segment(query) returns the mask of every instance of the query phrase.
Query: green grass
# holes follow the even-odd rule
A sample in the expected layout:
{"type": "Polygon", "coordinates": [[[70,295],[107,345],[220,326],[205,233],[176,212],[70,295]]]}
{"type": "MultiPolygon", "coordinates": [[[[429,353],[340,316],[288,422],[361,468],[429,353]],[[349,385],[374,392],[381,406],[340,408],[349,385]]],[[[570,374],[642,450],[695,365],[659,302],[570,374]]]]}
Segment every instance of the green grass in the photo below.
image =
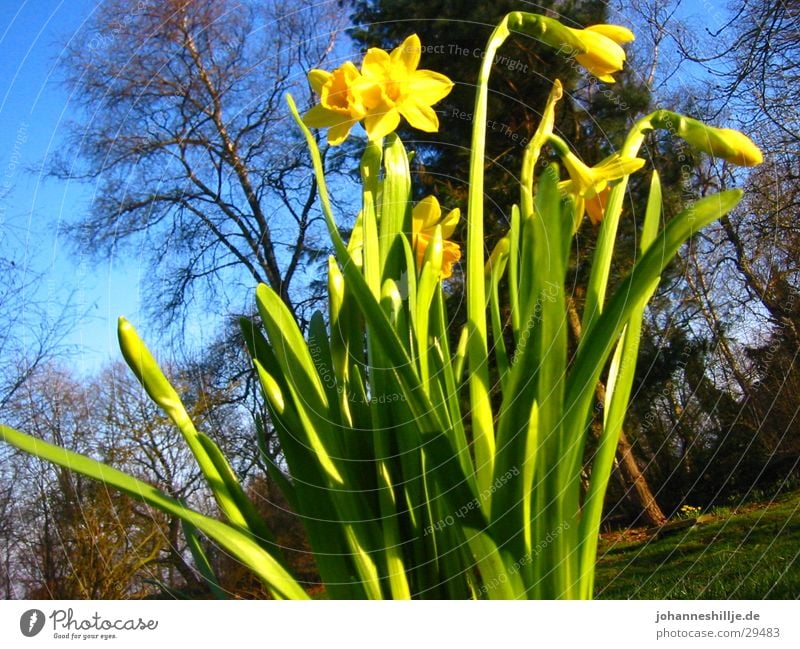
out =
{"type": "Polygon", "coordinates": [[[674,532],[657,539],[636,539],[636,533],[605,535],[598,550],[598,565],[595,597],[602,599],[800,599],[800,491],[779,497],[770,503],[713,511],[711,522],[674,532]]]}

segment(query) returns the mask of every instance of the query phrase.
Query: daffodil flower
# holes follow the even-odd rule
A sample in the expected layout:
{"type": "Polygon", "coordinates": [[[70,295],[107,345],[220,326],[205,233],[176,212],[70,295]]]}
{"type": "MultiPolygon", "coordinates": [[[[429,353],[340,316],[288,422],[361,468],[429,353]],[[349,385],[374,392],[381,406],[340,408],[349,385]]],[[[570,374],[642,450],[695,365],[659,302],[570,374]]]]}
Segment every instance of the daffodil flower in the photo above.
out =
{"type": "Polygon", "coordinates": [[[622,26],[606,24],[599,24],[580,29],[568,28],[572,34],[581,44],[584,51],[574,57],[577,61],[593,75],[602,81],[609,83],[615,83],[612,73],[621,71],[626,58],[626,54],[620,45],[632,41],[636,38],[631,31],[622,26]]]}
{"type": "Polygon", "coordinates": [[[426,132],[437,132],[439,125],[438,117],[431,106],[446,96],[453,87],[453,82],[445,76],[434,71],[417,69],[420,61],[421,47],[419,37],[414,33],[390,53],[377,48],[369,49],[362,64],[358,93],[368,108],[364,123],[369,139],[377,140],[396,130],[399,125],[401,115],[413,127],[426,132]]]}
{"type": "Polygon", "coordinates": [[[457,207],[443,217],[440,205],[437,199],[432,196],[428,196],[419,202],[412,210],[412,244],[417,258],[418,268],[422,267],[428,246],[436,234],[437,225],[441,227],[441,235],[443,243],[441,278],[449,278],[452,274],[453,264],[459,261],[461,257],[460,246],[454,242],[447,240],[454,232],[460,217],[460,211],[457,207]]]}
{"type": "Polygon", "coordinates": [[[313,89],[320,97],[320,103],[309,110],[302,119],[311,128],[329,128],[328,139],[330,145],[342,144],[355,123],[362,121],[370,141],[378,141],[398,128],[401,116],[413,127],[426,132],[436,132],[439,126],[438,117],[431,106],[448,94],[454,83],[444,75],[428,70],[417,70],[422,49],[418,36],[414,33],[390,53],[378,48],[369,49],[362,63],[360,72],[352,62],[347,62],[332,73],[317,69],[310,71],[308,78],[313,89]]]}
{"type": "Polygon", "coordinates": [[[347,137],[354,124],[363,119],[367,112],[359,95],[354,92],[356,82],[362,77],[353,62],[346,62],[332,73],[314,68],[307,77],[313,89],[320,97],[320,103],[304,114],[303,120],[306,125],[313,128],[328,128],[328,142],[332,145],[341,144],[347,137]]]}
{"type": "Polygon", "coordinates": [[[587,212],[592,223],[596,225],[602,220],[610,182],[631,174],[641,168],[645,161],[640,158],[624,157],[617,153],[606,158],[593,167],[589,167],[577,158],[562,140],[555,135],[551,135],[549,140],[560,156],[571,178],[558,184],[561,192],[570,195],[575,199],[574,230],[578,227],[583,217],[587,212]]]}
{"type": "Polygon", "coordinates": [[[618,154],[611,155],[593,167],[589,167],[580,161],[574,154],[570,154],[562,159],[570,176],[569,180],[559,184],[559,188],[564,192],[573,196],[575,200],[575,230],[583,217],[586,212],[595,226],[603,219],[609,182],[619,179],[636,171],[642,167],[645,161],[640,158],[623,157],[618,154]]]}

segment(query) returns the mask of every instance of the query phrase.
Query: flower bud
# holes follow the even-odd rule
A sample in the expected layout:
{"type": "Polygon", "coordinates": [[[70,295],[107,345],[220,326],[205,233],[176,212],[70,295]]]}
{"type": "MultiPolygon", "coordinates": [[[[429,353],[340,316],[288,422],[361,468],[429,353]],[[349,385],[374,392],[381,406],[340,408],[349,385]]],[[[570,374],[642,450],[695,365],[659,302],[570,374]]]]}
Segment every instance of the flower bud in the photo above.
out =
{"type": "Polygon", "coordinates": [[[505,236],[498,241],[485,265],[485,276],[490,277],[493,269],[499,264],[503,264],[505,263],[510,252],[510,242],[508,237],[505,236]]]}
{"type": "Polygon", "coordinates": [[[178,395],[160,368],[149,350],[139,337],[134,327],[125,318],[120,317],[118,321],[118,338],[121,351],[126,362],[138,379],[151,399],[160,407],[171,416],[184,410],[178,395]]]}
{"type": "Polygon", "coordinates": [[[662,110],[655,113],[651,121],[653,127],[667,130],[676,134],[692,146],[699,150],[737,165],[751,167],[763,163],[763,155],[759,148],[745,135],[737,130],[710,126],[696,119],[690,118],[671,111],[662,110]]]}
{"type": "MultiPolygon", "coordinates": [[[[590,73],[602,81],[614,83],[612,74],[622,70],[627,55],[620,45],[634,40],[634,34],[625,27],[607,24],[592,25],[584,29],[576,29],[565,26],[553,18],[538,17],[538,25],[541,33],[538,37],[544,42],[554,47],[558,48],[558,52],[573,58],[590,73]]],[[[524,26],[524,20],[519,23],[524,26]]]]}
{"type": "Polygon", "coordinates": [[[677,133],[690,144],[700,150],[727,161],[740,166],[755,166],[763,163],[763,155],[756,145],[745,135],[734,129],[713,127],[691,118],[683,117],[677,133]]]}
{"type": "Polygon", "coordinates": [[[330,311],[331,322],[335,322],[338,318],[344,299],[345,285],[344,278],[337,264],[335,257],[329,255],[328,264],[328,284],[330,311]]]}
{"type": "Polygon", "coordinates": [[[402,297],[398,285],[393,279],[389,278],[383,283],[381,295],[381,304],[387,314],[392,322],[396,323],[400,312],[402,308],[402,297]]]}

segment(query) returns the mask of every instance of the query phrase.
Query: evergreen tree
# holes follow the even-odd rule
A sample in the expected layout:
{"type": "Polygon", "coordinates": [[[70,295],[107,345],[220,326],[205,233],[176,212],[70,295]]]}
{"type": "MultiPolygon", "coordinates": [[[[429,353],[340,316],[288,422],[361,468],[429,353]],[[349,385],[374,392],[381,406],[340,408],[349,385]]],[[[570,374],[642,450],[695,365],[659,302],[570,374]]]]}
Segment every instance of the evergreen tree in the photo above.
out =
{"type": "MultiPolygon", "coordinates": [[[[493,239],[506,231],[511,204],[518,202],[517,180],[524,148],[536,128],[554,79],[559,78],[566,91],[557,111],[556,132],[576,149],[586,163],[595,164],[619,145],[632,120],[649,106],[649,93],[629,72],[622,74],[615,85],[604,84],[585,74],[572,58],[519,33],[508,40],[495,58],[490,85],[486,157],[487,229],[493,239]]],[[[388,0],[368,0],[355,3],[353,37],[364,47],[393,48],[412,32],[419,34],[423,49],[421,66],[446,74],[456,83],[450,95],[436,106],[440,121],[439,133],[421,133],[406,126],[402,136],[408,147],[416,150],[416,172],[421,175],[420,192],[437,194],[452,207],[466,203],[469,147],[473,125],[474,88],[487,39],[494,27],[507,12],[532,9],[527,3],[503,0],[491,3],[466,3],[453,0],[410,1],[388,0]]],[[[580,2],[547,0],[537,5],[536,11],[555,15],[567,24],[578,27],[607,21],[607,5],[600,1],[580,2]]]]}
{"type": "MultiPolygon", "coordinates": [[[[495,57],[490,84],[486,133],[486,215],[487,254],[508,229],[512,204],[519,203],[518,177],[525,147],[537,127],[554,79],[560,79],[565,93],[557,108],[555,132],[571,145],[584,162],[592,166],[619,148],[632,123],[650,108],[650,95],[646,84],[629,69],[616,76],[616,84],[606,84],[589,75],[568,53],[557,51],[519,33],[508,40],[495,57]]],[[[414,150],[418,197],[433,192],[448,207],[466,207],[468,169],[473,121],[474,89],[487,40],[495,26],[510,11],[531,11],[530,4],[506,0],[489,3],[466,3],[453,0],[364,0],[355,3],[353,37],[361,46],[391,49],[412,33],[418,33],[422,46],[421,67],[443,73],[456,83],[452,93],[436,106],[440,122],[439,133],[422,133],[404,125],[401,136],[408,147],[414,150]]],[[[609,22],[607,3],[600,1],[544,0],[532,10],[550,15],[575,28],[609,22]]],[[[653,525],[664,520],[624,434],[617,454],[626,483],[635,494],[640,510],[653,525]]],[[[586,224],[576,239],[572,283],[572,308],[580,309],[592,256],[596,229],[586,224]]],[[[630,260],[616,270],[619,278],[629,271],[636,252],[636,219],[625,218],[619,234],[619,250],[628,251],[630,260]]],[[[643,206],[648,184],[643,178],[632,181],[633,214],[644,214],[643,206]]],[[[539,161],[542,169],[549,160],[547,150],[539,161]]],[[[451,300],[457,310],[460,301],[451,300]]],[[[464,314],[454,313],[456,321],[464,314]]]]}

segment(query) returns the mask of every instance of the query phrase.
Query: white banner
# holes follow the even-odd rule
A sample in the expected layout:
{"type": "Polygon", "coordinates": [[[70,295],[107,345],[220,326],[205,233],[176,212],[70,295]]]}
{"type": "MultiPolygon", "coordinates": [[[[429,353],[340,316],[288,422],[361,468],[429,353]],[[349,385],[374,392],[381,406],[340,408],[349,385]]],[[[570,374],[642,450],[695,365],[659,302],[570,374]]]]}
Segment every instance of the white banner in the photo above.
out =
{"type": "Polygon", "coordinates": [[[440,647],[497,647],[506,642],[514,647],[577,646],[584,644],[647,647],[689,646],[718,647],[800,647],[800,603],[796,601],[729,601],[463,602],[354,602],[332,601],[304,602],[254,601],[112,601],[100,602],[0,601],[0,637],[3,647],[75,647],[152,648],[164,646],[233,649],[240,647],[318,647],[328,649],[404,649],[440,647]]]}

